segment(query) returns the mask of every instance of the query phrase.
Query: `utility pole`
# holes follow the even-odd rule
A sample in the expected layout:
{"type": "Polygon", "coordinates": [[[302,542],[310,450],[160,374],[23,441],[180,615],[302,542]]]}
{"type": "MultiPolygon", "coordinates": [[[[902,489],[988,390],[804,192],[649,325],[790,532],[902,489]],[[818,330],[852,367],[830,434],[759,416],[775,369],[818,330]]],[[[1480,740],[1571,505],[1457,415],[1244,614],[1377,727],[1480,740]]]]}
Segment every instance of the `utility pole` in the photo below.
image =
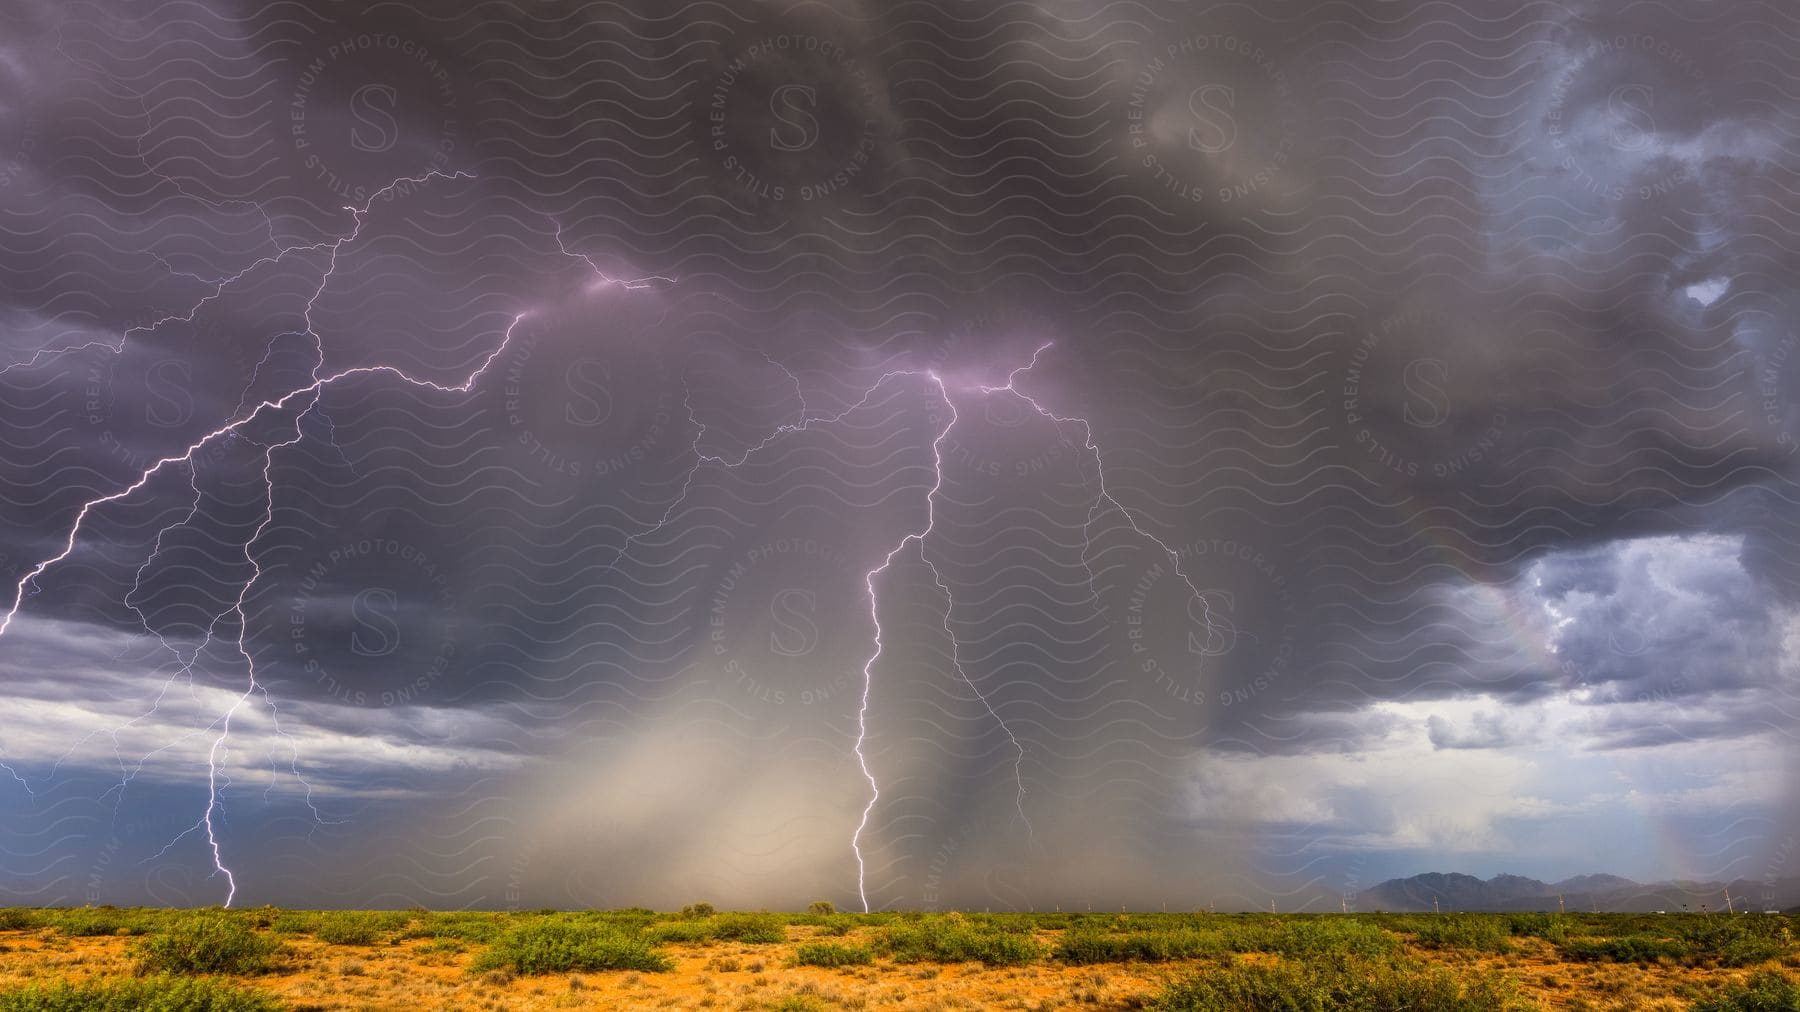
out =
{"type": "Polygon", "coordinates": [[[1728,912],[1735,914],[1735,911],[1732,900],[1729,893],[1728,885],[1724,891],[1725,898],[1728,906],[1728,912]]]}
{"type": "Polygon", "coordinates": [[[1433,897],[1433,902],[1434,914],[1440,914],[1438,898],[1435,894],[1433,897]]]}
{"type": "Polygon", "coordinates": [[[1559,914],[1566,914],[1566,907],[1563,894],[1559,893],[1558,895],[1559,903],[1559,914]]]}
{"type": "Polygon", "coordinates": [[[1340,900],[1341,912],[1347,914],[1347,896],[1340,895],[1340,900]]]}

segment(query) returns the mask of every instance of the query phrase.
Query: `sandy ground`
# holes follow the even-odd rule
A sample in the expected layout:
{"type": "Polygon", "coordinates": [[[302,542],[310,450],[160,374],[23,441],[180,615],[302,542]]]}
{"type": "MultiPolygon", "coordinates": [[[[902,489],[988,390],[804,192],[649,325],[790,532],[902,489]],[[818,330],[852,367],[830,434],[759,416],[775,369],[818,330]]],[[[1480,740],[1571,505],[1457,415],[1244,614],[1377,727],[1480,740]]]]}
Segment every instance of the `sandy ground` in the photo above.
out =
{"type": "MultiPolygon", "coordinates": [[[[327,945],[307,936],[292,936],[275,972],[241,980],[278,996],[296,1010],[557,1009],[767,1009],[780,1007],[834,1009],[1134,1009],[1168,977],[1211,965],[1206,962],[1065,967],[1053,963],[1019,968],[924,964],[897,965],[881,959],[874,966],[837,969],[786,966],[794,946],[813,937],[813,928],[791,927],[786,944],[669,944],[666,949],[678,966],[670,973],[588,973],[528,977],[469,972],[479,945],[418,940],[372,946],[327,945]]],[[[1501,971],[1516,980],[1529,998],[1550,1009],[1638,1010],[1687,1009],[1689,1002],[1673,997],[1681,984],[1742,978],[1749,971],[1563,963],[1548,944],[1523,939],[1520,951],[1503,957],[1421,951],[1416,954],[1433,963],[1501,971]]],[[[0,989],[34,981],[129,975],[134,938],[63,938],[54,931],[0,932],[0,989]]],[[[1043,933],[1040,940],[1053,943],[1056,933],[1043,933]]]]}

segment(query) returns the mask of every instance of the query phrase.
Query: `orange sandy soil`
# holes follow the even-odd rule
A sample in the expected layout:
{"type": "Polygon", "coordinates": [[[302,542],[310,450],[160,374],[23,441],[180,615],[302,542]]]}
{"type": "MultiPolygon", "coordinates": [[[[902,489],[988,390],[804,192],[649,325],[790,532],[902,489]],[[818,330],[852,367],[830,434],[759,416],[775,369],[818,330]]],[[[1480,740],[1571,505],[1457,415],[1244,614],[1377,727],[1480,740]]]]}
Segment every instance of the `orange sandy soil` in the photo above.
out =
{"type": "MultiPolygon", "coordinates": [[[[326,945],[308,936],[283,936],[287,951],[273,972],[239,981],[275,995],[295,1010],[325,1010],[766,1009],[800,997],[816,1008],[983,1009],[1137,1009],[1167,978],[1216,965],[1205,961],[1064,966],[1053,962],[1019,968],[891,963],[840,969],[786,966],[795,946],[814,937],[814,929],[794,925],[785,944],[667,944],[664,949],[677,963],[669,973],[620,972],[514,977],[505,973],[473,974],[468,969],[481,945],[417,940],[373,946],[326,945]]],[[[1513,978],[1527,998],[1548,1009],[1683,1010],[1690,1004],[1673,996],[1678,985],[1743,979],[1750,971],[1562,963],[1548,944],[1521,938],[1519,951],[1503,957],[1420,950],[1414,956],[1455,969],[1494,970],[1513,978]]],[[[34,982],[132,974],[134,938],[68,938],[46,930],[0,932],[0,990],[34,982]]],[[[872,930],[860,929],[836,942],[866,941],[872,930]]],[[[1058,932],[1042,932],[1039,940],[1053,945],[1058,932]]],[[[1253,961],[1275,957],[1252,955],[1237,957],[1253,961]]]]}

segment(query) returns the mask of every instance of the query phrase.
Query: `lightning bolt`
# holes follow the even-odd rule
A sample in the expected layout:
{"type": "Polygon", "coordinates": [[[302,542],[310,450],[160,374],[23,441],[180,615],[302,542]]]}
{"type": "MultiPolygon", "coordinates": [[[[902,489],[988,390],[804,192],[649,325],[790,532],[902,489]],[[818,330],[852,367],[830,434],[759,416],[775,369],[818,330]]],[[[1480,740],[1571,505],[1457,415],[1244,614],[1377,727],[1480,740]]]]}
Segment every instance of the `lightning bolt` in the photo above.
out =
{"type": "Polygon", "coordinates": [[[888,383],[902,377],[926,377],[948,408],[949,418],[933,439],[933,481],[926,494],[927,518],[923,529],[908,534],[888,551],[879,565],[864,575],[873,629],[873,652],[862,669],[863,683],[857,718],[858,731],[852,747],[860,772],[869,785],[871,793],[850,843],[857,862],[859,899],[867,913],[866,866],[860,842],[881,793],[864,751],[873,683],[873,669],[883,650],[879,595],[875,583],[907,546],[917,541],[922,561],[945,596],[944,629],[950,643],[953,668],[1015,748],[1016,809],[1032,841],[1036,838],[1024,806],[1025,789],[1023,775],[1025,747],[962,665],[959,643],[951,624],[954,600],[950,586],[927,554],[925,542],[935,528],[937,502],[945,480],[942,446],[960,417],[947,385],[937,372],[926,370],[894,370],[885,372],[844,410],[831,414],[809,414],[802,385],[792,370],[765,353],[763,358],[793,381],[800,407],[796,421],[779,424],[735,458],[701,449],[708,429],[693,410],[691,389],[684,389],[683,405],[696,434],[689,448],[695,460],[685,474],[681,489],[655,522],[625,539],[605,568],[609,571],[617,566],[637,543],[668,526],[690,493],[700,471],[709,464],[734,470],[787,435],[838,422],[863,407],[888,383]]]}
{"type": "MultiPolygon", "coordinates": [[[[43,351],[1,370],[0,376],[64,354],[99,347],[121,354],[131,336],[177,320],[189,322],[245,275],[295,254],[324,253],[324,264],[303,312],[304,330],[275,337],[228,422],[200,437],[181,453],[157,459],[128,485],[82,503],[57,552],[33,565],[15,584],[12,604],[0,618],[0,637],[4,636],[41,577],[71,556],[95,510],[131,498],[167,467],[186,466],[196,499],[184,519],[160,530],[125,602],[179,663],[147,712],[112,731],[117,754],[118,732],[155,712],[170,686],[190,672],[227,616],[238,626],[235,646],[245,668],[246,686],[208,726],[149,753],[123,775],[120,792],[152,757],[188,738],[217,730],[208,750],[208,798],[200,819],[163,848],[197,831],[203,833],[217,874],[226,879],[226,906],[234,902],[239,882],[226,862],[218,828],[232,720],[247,703],[260,694],[278,733],[292,748],[291,772],[303,786],[316,823],[322,821],[312,799],[312,787],[299,772],[298,744],[282,729],[275,700],[260,681],[248,643],[248,597],[263,575],[255,548],[273,519],[275,451],[294,447],[306,438],[306,419],[318,410],[326,387],[355,377],[384,377],[443,394],[468,394],[508,348],[518,325],[533,315],[529,309],[516,314],[493,347],[460,384],[442,384],[385,364],[359,366],[324,375],[325,351],[311,315],[335,273],[341,251],[359,238],[372,205],[404,184],[475,178],[471,173],[432,171],[421,176],[396,178],[359,206],[346,206],[352,227],[331,240],[282,248],[223,278],[190,277],[211,289],[187,310],[123,331],[116,342],[93,342],[43,351]],[[195,454],[216,440],[245,437],[242,430],[267,414],[293,411],[293,436],[262,446],[263,511],[242,549],[251,571],[230,607],[213,617],[200,644],[187,656],[151,629],[147,616],[131,601],[168,534],[194,520],[201,500],[195,454]],[[314,361],[307,384],[245,407],[262,367],[273,353],[273,341],[294,334],[312,339],[314,361]]],[[[945,481],[943,445],[961,419],[949,385],[936,370],[885,371],[851,406],[832,414],[810,414],[799,378],[789,368],[764,355],[794,383],[800,406],[795,421],[780,424],[734,458],[702,449],[708,428],[697,418],[688,389],[683,402],[694,428],[693,460],[678,494],[655,522],[625,539],[605,568],[614,568],[645,538],[670,524],[705,466],[736,469],[785,436],[837,422],[864,406],[891,380],[924,376],[949,411],[932,440],[933,479],[925,494],[924,525],[903,535],[864,576],[872,629],[872,650],[862,668],[862,688],[852,752],[871,793],[849,842],[858,866],[858,894],[866,913],[870,909],[862,841],[882,794],[865,750],[876,667],[885,650],[878,585],[898,557],[914,544],[945,602],[943,628],[949,640],[953,673],[971,689],[1015,749],[1016,808],[1032,840],[1036,841],[1024,804],[1023,764],[1027,749],[965,669],[953,624],[955,601],[951,586],[928,554],[927,543],[936,528],[938,503],[945,481]]],[[[1083,563],[1094,591],[1091,530],[1098,517],[1115,510],[1135,533],[1163,550],[1187,589],[1202,603],[1211,630],[1210,604],[1181,567],[1179,553],[1146,530],[1108,487],[1102,451],[1086,418],[1060,416],[1018,386],[1052,344],[1044,343],[1001,384],[965,388],[984,396],[1015,395],[1059,430],[1076,425],[1091,456],[1098,492],[1085,517],[1083,563]]],[[[594,277],[588,288],[614,287],[635,291],[674,281],[661,276],[628,279],[611,276],[588,255],[568,248],[560,223],[550,219],[561,255],[584,262],[594,277]]],[[[9,765],[0,769],[26,783],[9,765]]]]}
{"type": "MultiPolygon", "coordinates": [[[[863,668],[863,692],[858,714],[858,733],[853,750],[871,793],[851,842],[858,863],[858,890],[865,912],[871,910],[866,891],[866,865],[860,842],[880,797],[879,784],[870,769],[863,749],[867,736],[867,719],[874,676],[873,670],[883,651],[877,578],[883,575],[909,543],[919,542],[920,556],[946,600],[944,628],[951,642],[952,663],[959,677],[972,689],[1015,747],[1016,805],[1029,834],[1032,828],[1024,808],[1025,789],[1022,772],[1025,748],[962,667],[950,618],[955,603],[949,586],[925,552],[925,542],[936,526],[935,506],[944,481],[942,446],[960,417],[945,381],[934,371],[926,373],[950,411],[949,420],[933,440],[934,482],[927,495],[927,521],[920,530],[906,534],[865,577],[874,632],[874,649],[863,668]]],[[[1202,605],[1208,630],[1213,631],[1209,601],[1181,568],[1178,552],[1145,530],[1107,486],[1103,456],[1094,438],[1091,423],[1084,418],[1059,416],[1017,386],[1019,379],[1031,371],[1054,342],[1040,344],[1026,364],[1010,371],[1003,385],[978,385],[972,389],[983,395],[1008,394],[1018,397],[1060,431],[1067,424],[1081,427],[1084,449],[1093,455],[1098,494],[1085,519],[1083,562],[1088,571],[1090,591],[1098,600],[1089,555],[1092,543],[1090,534],[1094,521],[1109,509],[1116,510],[1135,533],[1159,547],[1169,558],[1177,576],[1202,605]]]]}
{"type": "Polygon", "coordinates": [[[1097,597],[1089,553],[1092,547],[1091,528],[1096,519],[1107,512],[1106,506],[1118,512],[1132,531],[1159,548],[1169,559],[1174,572],[1195,599],[1201,604],[1209,637],[1215,630],[1208,598],[1182,569],[1178,552],[1166,543],[1143,529],[1130,511],[1116,499],[1108,487],[1101,449],[1094,439],[1091,422],[1084,418],[1058,416],[1017,386],[1019,378],[1034,369],[1040,358],[1055,342],[1046,342],[1036,349],[1027,364],[1010,372],[1004,385],[977,387],[984,394],[1005,393],[1014,395],[1060,430],[1065,425],[1079,426],[1083,437],[1083,448],[1092,454],[1098,493],[1088,511],[1084,528],[1084,544],[1083,563],[1089,574],[1090,593],[1097,597]]]}
{"type": "MultiPolygon", "coordinates": [[[[884,648],[876,581],[891,565],[896,557],[912,541],[919,541],[921,558],[924,559],[924,542],[935,527],[937,497],[944,481],[942,443],[954,427],[959,415],[941,378],[934,372],[928,374],[949,409],[949,418],[932,443],[934,466],[934,482],[927,494],[927,516],[925,526],[918,531],[906,534],[865,577],[871,621],[874,629],[873,651],[863,667],[863,682],[861,700],[858,711],[858,732],[853,748],[860,769],[870,788],[871,792],[851,841],[858,865],[858,891],[865,913],[870,910],[866,889],[866,863],[861,848],[861,837],[866,830],[869,819],[880,798],[879,785],[869,766],[863,749],[867,736],[867,720],[873,684],[873,669],[884,648]]],[[[945,586],[933,565],[932,570],[940,586],[945,586]]],[[[945,628],[949,630],[949,612],[947,606],[945,628]]],[[[952,632],[951,639],[954,651],[955,636],[952,632]]]]}
{"type": "MultiPolygon", "coordinates": [[[[370,194],[364,204],[344,206],[351,216],[351,228],[327,241],[283,247],[220,279],[185,274],[211,289],[183,313],[174,313],[122,332],[116,341],[95,341],[42,351],[0,370],[0,376],[75,352],[98,348],[121,354],[132,335],[176,321],[192,322],[200,311],[253,271],[296,254],[325,254],[325,262],[303,312],[304,329],[296,334],[313,339],[314,363],[307,384],[243,408],[257,377],[253,375],[230,421],[198,438],[180,453],[158,459],[125,487],[82,503],[57,552],[35,564],[15,583],[12,603],[0,618],[0,637],[4,636],[42,576],[72,555],[90,517],[102,507],[131,498],[167,467],[186,466],[195,504],[181,521],[160,530],[125,602],[178,662],[178,670],[166,681],[147,712],[112,730],[115,743],[119,732],[154,713],[169,688],[191,670],[225,618],[231,615],[238,628],[235,647],[246,668],[246,687],[210,725],[151,752],[126,771],[117,789],[121,791],[152,757],[186,739],[217,729],[208,753],[207,802],[199,820],[164,847],[163,852],[190,833],[203,830],[216,872],[227,880],[226,906],[233,902],[239,884],[225,860],[216,822],[221,810],[220,789],[231,782],[224,770],[232,720],[248,701],[260,694],[271,715],[276,733],[289,742],[292,753],[291,771],[306,788],[306,802],[318,823],[323,821],[313,802],[313,786],[300,775],[298,748],[281,725],[276,702],[260,681],[246,641],[249,625],[245,602],[263,574],[254,549],[273,518],[275,451],[298,445],[305,437],[305,420],[318,409],[325,388],[354,377],[390,377],[409,385],[447,394],[468,394],[510,345],[517,326],[532,314],[529,310],[516,314],[497,342],[460,384],[444,384],[414,376],[392,365],[359,366],[324,375],[324,347],[311,313],[334,277],[340,252],[359,238],[371,207],[405,184],[423,186],[435,180],[475,179],[473,173],[430,171],[420,176],[402,176],[370,194]],[[195,454],[214,441],[243,435],[243,429],[263,416],[293,410],[293,437],[263,446],[263,511],[259,522],[244,544],[244,556],[252,571],[229,608],[212,619],[201,642],[188,657],[150,628],[147,617],[131,601],[169,533],[192,521],[199,507],[195,454]]],[[[560,224],[554,230],[559,250],[586,262],[596,275],[590,289],[606,286],[635,290],[674,280],[662,276],[625,280],[605,274],[588,256],[572,252],[562,243],[560,224]]],[[[273,353],[273,342],[289,334],[277,335],[257,368],[257,375],[273,353]]],[[[26,783],[9,765],[0,768],[26,783]]]]}

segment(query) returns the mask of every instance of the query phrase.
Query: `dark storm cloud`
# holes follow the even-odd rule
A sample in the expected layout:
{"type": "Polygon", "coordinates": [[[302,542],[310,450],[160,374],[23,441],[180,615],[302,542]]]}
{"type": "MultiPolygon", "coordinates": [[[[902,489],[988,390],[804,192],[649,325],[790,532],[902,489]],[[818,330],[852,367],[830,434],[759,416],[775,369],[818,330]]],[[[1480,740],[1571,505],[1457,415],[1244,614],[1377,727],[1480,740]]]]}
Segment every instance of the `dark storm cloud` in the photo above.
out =
{"type": "MultiPolygon", "coordinates": [[[[14,0],[0,22],[0,205],[7,220],[0,392],[0,571],[13,581],[60,551],[78,510],[253,408],[346,368],[389,365],[460,393],[362,375],[268,409],[89,517],[70,557],[28,585],[0,669],[50,724],[0,738],[0,756],[49,790],[58,737],[84,738],[77,765],[110,774],[108,729],[136,717],[170,678],[187,701],[132,734],[195,734],[155,776],[195,782],[214,705],[259,678],[239,726],[275,755],[274,712],[304,750],[273,762],[270,821],[231,830],[308,868],[367,853],[382,895],[468,902],[690,902],[683,881],[747,903],[855,897],[850,835],[868,792],[851,750],[871,638],[866,575],[926,519],[935,448],[946,462],[931,533],[880,576],[883,653],[871,683],[867,758],[884,791],[864,835],[874,905],[1164,900],[1169,859],[1206,831],[1239,855],[1264,822],[1348,848],[1493,841],[1489,815],[1439,827],[1342,772],[1406,739],[1455,772],[1542,741],[1520,709],[1573,700],[1568,726],[1595,752],[1786,738],[1793,726],[1794,453],[1800,423],[1793,220],[1792,19],[1778,10],[1696,4],[1347,7],[1311,4],[880,4],[482,8],[176,5],[163,16],[106,5],[85,16],[14,0]],[[317,841],[294,771],[341,804],[393,807],[317,841]],[[569,871],[575,855],[632,869],[636,891],[569,871]],[[1070,875],[1072,856],[1101,850],[1117,865],[1070,875]]],[[[1212,874],[1251,895],[1272,872],[1218,857],[1212,874]]],[[[320,898],[368,896],[352,872],[334,868],[320,898]]]]}

